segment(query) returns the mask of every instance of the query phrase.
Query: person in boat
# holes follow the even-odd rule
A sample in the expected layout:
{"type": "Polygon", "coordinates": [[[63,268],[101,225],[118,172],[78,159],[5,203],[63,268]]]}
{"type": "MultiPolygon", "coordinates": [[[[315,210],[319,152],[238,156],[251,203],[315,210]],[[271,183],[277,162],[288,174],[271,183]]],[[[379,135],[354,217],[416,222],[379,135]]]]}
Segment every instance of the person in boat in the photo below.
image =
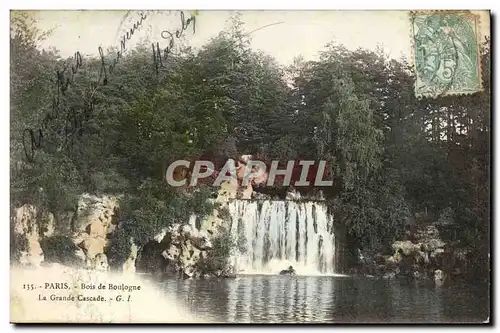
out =
{"type": "Polygon", "coordinates": [[[291,266],[289,266],[288,269],[284,270],[283,269],[280,273],[280,275],[295,275],[296,273],[293,267],[291,266]]]}

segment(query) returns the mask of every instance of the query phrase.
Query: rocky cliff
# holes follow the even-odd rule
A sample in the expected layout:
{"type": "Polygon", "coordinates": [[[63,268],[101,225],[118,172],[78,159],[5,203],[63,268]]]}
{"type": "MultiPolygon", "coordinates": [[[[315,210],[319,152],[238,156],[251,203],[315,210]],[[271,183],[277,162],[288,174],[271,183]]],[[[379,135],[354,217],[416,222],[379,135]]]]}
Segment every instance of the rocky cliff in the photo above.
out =
{"type": "Polygon", "coordinates": [[[90,268],[107,269],[107,259],[104,252],[107,242],[107,235],[115,230],[116,224],[114,217],[118,208],[118,197],[103,196],[99,197],[88,194],[81,194],[75,211],[61,216],[59,222],[51,213],[41,212],[35,206],[26,204],[16,209],[12,217],[13,235],[15,239],[25,240],[19,248],[19,261],[20,265],[39,266],[45,262],[57,262],[77,266],[85,266],[90,268]]]}
{"type": "Polygon", "coordinates": [[[377,254],[372,258],[366,257],[359,251],[359,266],[353,270],[353,273],[360,273],[366,275],[387,279],[402,278],[413,280],[425,280],[434,282],[437,285],[443,285],[458,276],[460,276],[467,267],[468,255],[467,251],[456,247],[443,241],[438,228],[434,223],[417,227],[415,230],[408,231],[405,238],[394,242],[392,245],[392,254],[377,254]]]}
{"type": "MultiPolygon", "coordinates": [[[[73,212],[68,212],[56,218],[50,213],[40,212],[35,206],[26,204],[15,209],[12,215],[12,246],[17,246],[19,264],[26,266],[38,266],[51,263],[102,270],[107,270],[109,267],[106,255],[110,237],[118,228],[117,214],[119,210],[120,196],[98,196],[82,193],[73,212]]],[[[251,187],[240,188],[235,180],[222,182],[215,202],[219,205],[210,215],[199,221],[193,215],[190,220],[172,225],[155,235],[151,235],[151,240],[144,246],[140,246],[130,239],[130,254],[121,269],[126,272],[134,272],[138,270],[150,273],[171,273],[185,277],[206,275],[200,262],[209,259],[213,249],[212,240],[221,238],[226,233],[228,220],[224,215],[228,200],[238,197],[251,198],[251,187]]],[[[219,267],[212,275],[228,275],[230,267],[219,267]]]]}
{"type": "Polygon", "coordinates": [[[222,183],[214,203],[218,206],[211,214],[202,219],[194,215],[184,224],[177,223],[166,228],[156,235],[152,239],[137,256],[137,262],[135,266],[142,272],[173,275],[186,278],[194,277],[221,276],[232,276],[232,269],[228,263],[208,268],[205,264],[217,256],[218,248],[217,244],[228,235],[229,225],[229,219],[226,215],[228,201],[236,197],[240,189],[234,181],[227,181],[222,183]]]}

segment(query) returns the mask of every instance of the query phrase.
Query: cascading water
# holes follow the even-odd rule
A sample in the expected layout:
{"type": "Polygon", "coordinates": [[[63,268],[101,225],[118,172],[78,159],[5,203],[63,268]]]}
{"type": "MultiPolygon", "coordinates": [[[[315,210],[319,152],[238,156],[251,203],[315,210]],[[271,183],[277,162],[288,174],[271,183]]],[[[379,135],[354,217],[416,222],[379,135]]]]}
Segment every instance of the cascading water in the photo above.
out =
{"type": "Polygon", "coordinates": [[[231,233],[237,242],[237,246],[233,257],[235,267],[239,273],[264,274],[276,274],[292,265],[298,274],[335,274],[335,238],[332,216],[328,214],[326,206],[320,202],[294,201],[281,201],[263,200],[259,201],[243,200],[233,200],[228,204],[231,218],[231,233]]]}

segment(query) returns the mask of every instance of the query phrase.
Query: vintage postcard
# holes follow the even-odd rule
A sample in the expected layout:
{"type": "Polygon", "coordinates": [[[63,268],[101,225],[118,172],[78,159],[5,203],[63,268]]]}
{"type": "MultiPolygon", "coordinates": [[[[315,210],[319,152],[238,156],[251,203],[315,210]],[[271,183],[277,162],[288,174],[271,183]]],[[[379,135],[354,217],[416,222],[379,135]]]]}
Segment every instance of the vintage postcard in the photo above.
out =
{"type": "Polygon", "coordinates": [[[472,10],[352,11],[70,10],[10,11],[10,322],[15,323],[404,323],[490,323],[490,191],[491,83],[490,12],[472,10]]]}

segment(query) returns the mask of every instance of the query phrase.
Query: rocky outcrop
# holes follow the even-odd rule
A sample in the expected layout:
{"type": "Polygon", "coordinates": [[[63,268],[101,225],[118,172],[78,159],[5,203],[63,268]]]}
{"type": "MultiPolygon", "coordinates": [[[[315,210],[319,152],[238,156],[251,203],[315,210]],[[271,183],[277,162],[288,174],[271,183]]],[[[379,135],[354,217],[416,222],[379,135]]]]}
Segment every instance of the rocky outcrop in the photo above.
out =
{"type": "MultiPolygon", "coordinates": [[[[49,261],[65,265],[83,267],[94,270],[108,270],[109,266],[105,251],[108,244],[108,237],[117,227],[116,215],[118,207],[118,197],[84,194],[80,196],[74,213],[62,216],[64,224],[70,224],[66,229],[58,229],[54,217],[50,214],[40,214],[34,206],[26,205],[14,210],[12,227],[15,235],[23,239],[19,262],[24,265],[40,266],[44,261],[44,255],[41,244],[51,250],[51,255],[49,261]],[[75,245],[75,253],[59,254],[62,250],[66,251],[75,245]]],[[[228,221],[223,208],[231,198],[236,198],[238,186],[232,181],[226,181],[222,185],[217,197],[214,201],[217,205],[212,214],[200,221],[199,228],[196,227],[196,215],[192,217],[186,224],[175,224],[156,235],[152,235],[152,244],[139,248],[131,238],[130,243],[130,253],[122,266],[122,271],[136,273],[138,260],[141,260],[141,272],[161,273],[170,270],[185,278],[202,276],[202,272],[199,268],[199,263],[204,260],[212,249],[211,239],[219,236],[227,227],[226,222],[228,221]]],[[[214,275],[224,275],[224,272],[214,272],[214,275]]]]}
{"type": "Polygon", "coordinates": [[[169,237],[169,247],[162,252],[162,256],[173,265],[176,272],[178,272],[186,277],[193,277],[197,271],[197,265],[200,260],[207,256],[207,251],[213,248],[209,238],[210,238],[208,234],[202,231],[197,230],[193,225],[183,225],[177,224],[170,227],[166,232],[164,237],[169,237]]]}
{"type": "Polygon", "coordinates": [[[432,224],[415,229],[413,232],[408,232],[405,240],[395,241],[392,246],[393,253],[388,255],[378,254],[372,259],[361,257],[361,271],[365,274],[381,277],[385,279],[404,278],[433,281],[438,286],[445,284],[451,277],[460,273],[460,268],[466,260],[464,258],[463,251],[454,248],[441,239],[439,230],[435,225],[432,224]]]}
{"type": "Polygon", "coordinates": [[[209,257],[210,252],[213,248],[209,234],[196,228],[193,224],[175,224],[163,230],[158,234],[140,250],[137,259],[137,270],[141,272],[150,273],[157,275],[165,275],[176,276],[186,278],[197,277],[201,277],[205,272],[201,269],[200,262],[209,257]]]}
{"type": "MultiPolygon", "coordinates": [[[[392,245],[394,253],[391,257],[387,258],[391,267],[397,268],[394,272],[398,275],[422,279],[433,278],[436,270],[442,269],[442,257],[445,251],[444,250],[446,243],[441,240],[438,229],[433,224],[426,227],[418,229],[414,234],[407,235],[413,240],[397,241],[392,245]]],[[[443,274],[438,276],[444,280],[443,274]]]]}
{"type": "Polygon", "coordinates": [[[16,209],[13,217],[14,221],[12,221],[14,237],[18,237],[23,242],[18,242],[23,245],[19,249],[19,263],[22,265],[39,267],[43,261],[44,257],[40,242],[41,235],[38,220],[37,208],[32,205],[25,204],[21,207],[16,209]]]}
{"type": "Polygon", "coordinates": [[[90,269],[101,271],[107,271],[109,268],[107,257],[104,253],[99,253],[89,259],[87,259],[87,267],[90,269]]]}
{"type": "Polygon", "coordinates": [[[63,223],[58,223],[52,214],[37,210],[35,206],[26,204],[16,209],[13,215],[13,230],[14,236],[25,240],[25,246],[20,250],[19,263],[23,265],[39,266],[45,259],[40,243],[50,240],[47,244],[54,248],[53,252],[58,252],[58,243],[65,251],[69,247],[60,242],[66,241],[75,245],[75,253],[61,253],[60,257],[66,255],[71,263],[77,266],[83,264],[92,269],[104,270],[108,268],[108,263],[104,251],[107,241],[107,237],[115,228],[113,217],[118,207],[118,198],[107,196],[99,197],[87,194],[82,194],[79,199],[75,212],[68,212],[59,216],[63,223]],[[69,225],[69,228],[57,228],[61,225],[69,225]]]}
{"type": "MultiPolygon", "coordinates": [[[[188,224],[175,224],[164,230],[159,234],[155,236],[155,241],[166,245],[167,247],[160,253],[167,262],[170,270],[185,278],[198,277],[205,277],[206,274],[199,264],[209,257],[210,252],[213,248],[212,240],[218,237],[227,230],[228,217],[224,216],[224,208],[219,207],[218,209],[214,209],[213,214],[206,217],[201,221],[201,227],[198,229],[195,224],[196,217],[193,215],[188,224]]],[[[215,201],[220,204],[226,202],[224,197],[234,195],[234,192],[227,192],[228,187],[222,187],[220,191],[220,195],[215,201]]],[[[230,267],[216,272],[211,272],[211,276],[228,276],[231,270],[230,267]]]]}
{"type": "Polygon", "coordinates": [[[445,275],[443,271],[439,269],[438,269],[434,271],[434,281],[436,285],[440,286],[444,284],[445,280],[445,275]]]}
{"type": "Polygon", "coordinates": [[[210,215],[206,216],[200,223],[200,232],[210,238],[216,237],[228,227],[229,215],[224,213],[228,211],[228,201],[237,197],[239,189],[238,184],[236,180],[229,180],[221,183],[221,185],[217,197],[213,202],[217,206],[210,215]]]}
{"type": "MultiPolygon", "coordinates": [[[[164,229],[152,238],[152,241],[144,246],[135,257],[139,261],[137,265],[142,271],[157,274],[173,274],[184,278],[199,277],[207,277],[200,263],[207,259],[213,248],[212,240],[222,235],[228,228],[229,217],[228,213],[228,201],[236,198],[238,187],[236,180],[229,180],[222,183],[217,197],[213,202],[216,206],[211,214],[202,219],[197,227],[197,218],[194,214],[185,224],[176,224],[164,229]]],[[[210,273],[211,276],[230,276],[231,268],[227,267],[210,273]]],[[[124,266],[132,267],[132,260],[130,257],[124,266]]]]}
{"type": "Polygon", "coordinates": [[[292,266],[289,266],[287,269],[280,271],[279,275],[296,275],[296,272],[292,266]]]}
{"type": "MultiPolygon", "coordinates": [[[[96,196],[88,194],[83,194],[79,199],[75,216],[72,224],[73,236],[73,240],[76,245],[83,250],[88,268],[95,268],[94,265],[96,258],[103,258],[104,254],[104,250],[107,244],[107,235],[115,229],[115,225],[114,216],[118,208],[118,198],[109,196],[96,196]]],[[[106,268],[107,266],[107,258],[106,260],[106,268]]]]}
{"type": "MultiPolygon", "coordinates": [[[[20,256],[20,262],[25,265],[40,265],[44,260],[43,252],[40,244],[41,238],[56,235],[58,239],[66,242],[60,247],[66,249],[73,244],[76,248],[75,253],[71,257],[78,261],[78,266],[83,265],[90,269],[101,270],[107,270],[109,266],[105,251],[109,243],[107,237],[117,229],[117,223],[115,216],[119,207],[119,197],[103,195],[99,196],[84,193],[80,196],[74,211],[58,215],[63,221],[57,225],[52,215],[43,216],[48,222],[41,223],[39,214],[34,206],[26,205],[17,209],[13,224],[15,234],[27,241],[20,256]]],[[[227,228],[228,217],[226,213],[229,200],[239,198],[251,199],[253,193],[252,184],[241,187],[242,176],[235,179],[227,180],[222,182],[217,197],[214,201],[217,207],[212,213],[201,220],[197,229],[195,217],[185,224],[176,224],[151,237],[156,245],[149,244],[150,248],[146,252],[130,239],[130,253],[122,266],[123,271],[130,272],[137,272],[137,262],[141,256],[154,256],[153,264],[157,266],[157,271],[164,271],[168,266],[176,272],[185,277],[191,277],[202,274],[197,269],[199,262],[203,260],[212,249],[211,239],[219,237],[227,228]],[[160,262],[162,260],[169,263],[160,262]]],[[[240,175],[244,165],[238,161],[240,175]]],[[[51,245],[58,243],[54,238],[49,247],[57,249],[51,245]]],[[[147,269],[151,269],[151,265],[141,265],[147,269]]],[[[216,275],[225,275],[219,271],[216,275]]]]}

